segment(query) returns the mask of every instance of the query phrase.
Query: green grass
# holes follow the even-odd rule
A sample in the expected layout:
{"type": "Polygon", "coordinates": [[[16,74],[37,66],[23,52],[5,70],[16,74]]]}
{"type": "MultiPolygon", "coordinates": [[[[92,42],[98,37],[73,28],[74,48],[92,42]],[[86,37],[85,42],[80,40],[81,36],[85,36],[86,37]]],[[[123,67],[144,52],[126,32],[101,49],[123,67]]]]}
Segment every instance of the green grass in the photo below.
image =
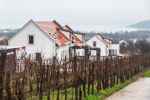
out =
{"type": "Polygon", "coordinates": [[[109,96],[117,91],[118,91],[125,87],[132,82],[133,82],[133,79],[130,80],[128,80],[123,83],[118,84],[110,88],[104,89],[105,90],[100,90],[100,92],[94,95],[91,95],[87,96],[85,100],[105,100],[103,99],[109,96]]]}
{"type": "Polygon", "coordinates": [[[87,96],[85,100],[100,100],[100,97],[95,95],[91,95],[87,96]]]}
{"type": "MultiPolygon", "coordinates": [[[[142,72],[141,74],[136,75],[132,78],[131,79],[126,81],[123,83],[118,84],[110,88],[104,89],[105,90],[100,90],[99,94],[98,92],[99,95],[91,95],[87,96],[85,100],[103,100],[107,97],[120,90],[128,85],[133,82],[137,80],[141,75],[142,74],[143,76],[142,72]]],[[[150,77],[150,70],[146,70],[145,72],[144,70],[144,77],[150,77]]]]}
{"type": "MultiPolygon", "coordinates": [[[[136,77],[131,78],[133,79],[127,80],[125,82],[112,86],[114,87],[103,89],[105,90],[100,90],[98,93],[95,89],[94,91],[94,95],[89,95],[83,100],[103,100],[107,97],[120,90],[125,87],[129,84],[133,82],[138,78],[136,77]]],[[[73,91],[72,90],[70,87],[68,90],[67,88],[67,96],[68,100],[71,100],[72,96],[73,95],[71,95],[73,91]]],[[[57,92],[53,92],[53,97],[52,94],[51,95],[52,97],[51,98],[52,100],[56,100],[57,94],[57,92]]],[[[149,76],[150,78],[150,70],[143,73],[146,74],[143,76],[149,76]]],[[[31,98],[33,99],[29,98],[27,99],[29,100],[37,100],[38,97],[34,96],[31,98]]],[[[63,92],[60,92],[61,96],[61,98],[60,96],[61,100],[65,100],[64,97],[63,92]]],[[[43,96],[43,100],[47,100],[47,96],[43,96]]]]}
{"type": "Polygon", "coordinates": [[[144,73],[144,77],[150,77],[150,70],[146,70],[144,73]]]}
{"type": "MultiPolygon", "coordinates": [[[[104,100],[104,99],[117,91],[118,91],[125,87],[129,84],[135,80],[133,79],[129,80],[128,80],[123,83],[118,84],[113,86],[113,87],[102,90],[101,90],[97,93],[95,89],[94,93],[96,94],[92,95],[88,95],[85,99],[86,100],[104,100]]],[[[68,100],[71,100],[71,94],[72,90],[70,89],[68,89],[68,95],[67,93],[68,97],[68,100]]],[[[56,96],[57,94],[55,91],[52,99],[56,100],[56,96]]],[[[27,100],[36,100],[38,98],[33,96],[32,99],[31,98],[27,100]]],[[[43,96],[43,100],[47,100],[47,96],[43,96]]],[[[64,100],[64,95],[61,95],[61,100],[64,100]]]]}

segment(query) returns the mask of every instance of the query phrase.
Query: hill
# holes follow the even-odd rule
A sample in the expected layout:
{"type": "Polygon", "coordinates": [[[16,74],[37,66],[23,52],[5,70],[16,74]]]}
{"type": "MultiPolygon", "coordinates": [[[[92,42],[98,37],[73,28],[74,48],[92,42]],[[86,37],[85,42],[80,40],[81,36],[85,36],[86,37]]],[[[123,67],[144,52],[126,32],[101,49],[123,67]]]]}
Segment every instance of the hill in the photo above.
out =
{"type": "Polygon", "coordinates": [[[112,33],[108,33],[102,34],[106,37],[112,38],[115,42],[116,41],[117,42],[121,40],[128,40],[126,41],[136,39],[140,40],[143,39],[149,39],[150,37],[150,31],[134,31],[130,32],[126,31],[127,32],[118,32],[111,34],[112,33]]]}
{"type": "Polygon", "coordinates": [[[1,29],[0,32],[0,37],[3,36],[7,36],[9,38],[16,34],[19,29],[1,29]]]}
{"type": "Polygon", "coordinates": [[[144,29],[150,29],[150,20],[145,20],[147,21],[142,21],[132,25],[127,26],[131,28],[144,29]]]}

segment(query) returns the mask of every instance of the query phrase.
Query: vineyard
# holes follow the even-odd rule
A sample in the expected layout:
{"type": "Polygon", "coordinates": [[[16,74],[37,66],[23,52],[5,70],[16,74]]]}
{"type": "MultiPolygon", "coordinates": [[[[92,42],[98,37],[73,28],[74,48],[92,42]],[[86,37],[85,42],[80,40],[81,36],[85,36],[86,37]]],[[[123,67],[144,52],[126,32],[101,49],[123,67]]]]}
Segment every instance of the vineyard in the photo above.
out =
{"type": "Polygon", "coordinates": [[[14,56],[8,55],[5,52],[0,54],[0,100],[84,100],[86,96],[91,95],[97,94],[100,90],[111,87],[115,85],[130,79],[135,75],[140,72],[150,64],[150,56],[139,55],[126,57],[98,57],[94,59],[91,59],[87,57],[78,57],[76,56],[69,59],[64,59],[59,61],[55,58],[49,60],[45,60],[39,59],[34,61],[28,58],[19,59],[16,61],[14,56]]]}

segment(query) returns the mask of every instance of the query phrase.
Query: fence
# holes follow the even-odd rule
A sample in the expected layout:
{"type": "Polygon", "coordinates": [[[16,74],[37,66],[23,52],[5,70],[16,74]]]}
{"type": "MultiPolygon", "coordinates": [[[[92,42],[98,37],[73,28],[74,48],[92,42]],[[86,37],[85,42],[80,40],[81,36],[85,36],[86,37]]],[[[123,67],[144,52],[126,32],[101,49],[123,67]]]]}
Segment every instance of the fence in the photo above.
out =
{"type": "MultiPolygon", "coordinates": [[[[83,100],[86,96],[91,94],[95,94],[99,92],[99,90],[111,87],[122,82],[131,78],[136,74],[140,72],[146,67],[150,65],[150,57],[141,55],[128,57],[101,57],[94,59],[90,60],[89,58],[83,57],[73,57],[73,58],[69,60],[65,59],[59,63],[55,58],[51,61],[41,61],[43,60],[36,61],[32,61],[29,59],[20,60],[23,64],[19,64],[19,68],[22,65],[24,70],[19,71],[21,72],[15,71],[4,71],[3,69],[5,66],[6,57],[3,56],[5,55],[0,55],[0,69],[1,67],[0,74],[0,100],[83,100]]],[[[18,67],[18,64],[16,64],[16,67],[18,67]]]]}

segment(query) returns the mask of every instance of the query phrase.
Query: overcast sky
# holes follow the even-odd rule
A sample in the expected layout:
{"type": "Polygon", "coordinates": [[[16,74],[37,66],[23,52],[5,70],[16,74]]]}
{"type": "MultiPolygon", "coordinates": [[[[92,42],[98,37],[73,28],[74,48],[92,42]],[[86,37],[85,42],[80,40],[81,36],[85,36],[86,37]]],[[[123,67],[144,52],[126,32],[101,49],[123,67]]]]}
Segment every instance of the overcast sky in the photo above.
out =
{"type": "Polygon", "coordinates": [[[72,26],[101,26],[99,25],[106,26],[125,26],[139,21],[146,20],[150,19],[150,0],[0,0],[0,28],[16,28],[20,27],[26,22],[30,19],[39,20],[48,20],[55,19],[62,23],[63,24],[68,24],[72,26]]]}

